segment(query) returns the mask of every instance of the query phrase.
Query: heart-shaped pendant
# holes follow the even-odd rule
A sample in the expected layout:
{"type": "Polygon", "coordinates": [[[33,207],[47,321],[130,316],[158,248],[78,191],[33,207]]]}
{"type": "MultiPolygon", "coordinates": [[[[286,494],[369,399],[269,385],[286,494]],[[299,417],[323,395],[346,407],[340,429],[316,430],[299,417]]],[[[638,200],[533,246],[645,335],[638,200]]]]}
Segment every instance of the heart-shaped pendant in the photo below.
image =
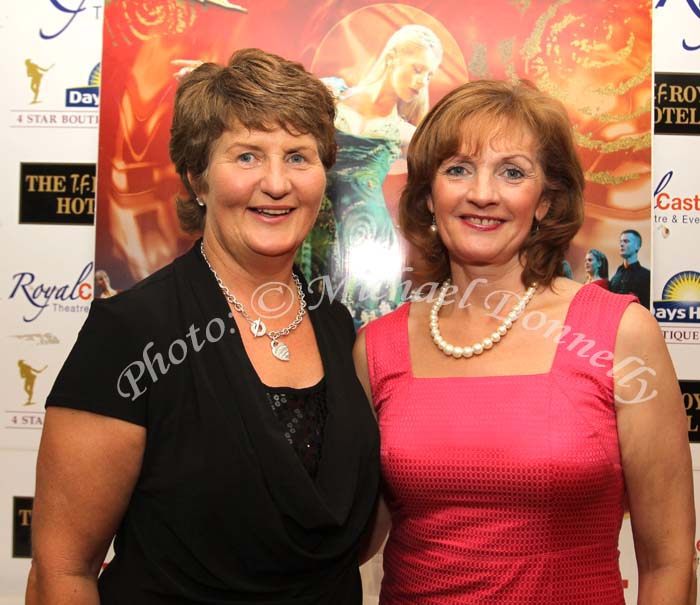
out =
{"type": "Polygon", "coordinates": [[[278,359],[282,361],[289,361],[290,355],[288,347],[283,343],[282,343],[274,339],[271,343],[272,354],[278,359]]]}

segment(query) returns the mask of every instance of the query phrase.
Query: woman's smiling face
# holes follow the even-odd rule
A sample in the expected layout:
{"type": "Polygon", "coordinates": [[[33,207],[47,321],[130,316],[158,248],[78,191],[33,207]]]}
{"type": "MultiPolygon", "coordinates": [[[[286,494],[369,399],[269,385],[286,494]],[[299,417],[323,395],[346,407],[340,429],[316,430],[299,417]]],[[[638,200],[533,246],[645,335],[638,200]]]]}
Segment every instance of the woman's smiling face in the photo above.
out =
{"type": "Polygon", "coordinates": [[[210,231],[236,257],[251,255],[276,256],[293,255],[311,229],[318,213],[326,182],[325,170],[320,159],[316,139],[311,135],[294,135],[279,127],[266,131],[248,130],[240,127],[224,132],[214,146],[204,178],[206,191],[197,193],[206,206],[205,236],[210,231]]]}
{"type": "MultiPolygon", "coordinates": [[[[485,266],[507,265],[517,261],[519,252],[535,221],[542,220],[550,205],[543,198],[545,176],[538,160],[535,137],[529,132],[502,124],[494,137],[474,147],[463,142],[456,154],[441,163],[433,179],[428,208],[435,214],[439,234],[449,253],[451,262],[463,265],[485,266]]],[[[463,133],[469,125],[463,124],[463,133]]]]}

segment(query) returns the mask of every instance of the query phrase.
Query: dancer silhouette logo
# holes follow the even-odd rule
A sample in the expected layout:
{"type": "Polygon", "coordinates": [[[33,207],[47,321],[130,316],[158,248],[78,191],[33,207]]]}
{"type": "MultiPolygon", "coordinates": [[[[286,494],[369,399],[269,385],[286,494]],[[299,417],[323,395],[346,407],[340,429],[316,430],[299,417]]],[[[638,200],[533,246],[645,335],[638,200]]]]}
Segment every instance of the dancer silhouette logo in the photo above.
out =
{"type": "Polygon", "coordinates": [[[45,73],[49,71],[54,66],[53,64],[45,68],[32,61],[29,57],[25,60],[26,72],[27,76],[30,80],[29,85],[30,90],[33,96],[32,100],[29,102],[32,104],[36,104],[41,102],[40,97],[40,90],[42,81],[45,73]]]}
{"type": "Polygon", "coordinates": [[[23,402],[23,406],[32,405],[36,403],[33,399],[35,383],[37,376],[45,370],[47,366],[45,366],[39,369],[33,367],[23,359],[17,361],[20,377],[23,382],[23,386],[26,397],[26,401],[23,402]]]}

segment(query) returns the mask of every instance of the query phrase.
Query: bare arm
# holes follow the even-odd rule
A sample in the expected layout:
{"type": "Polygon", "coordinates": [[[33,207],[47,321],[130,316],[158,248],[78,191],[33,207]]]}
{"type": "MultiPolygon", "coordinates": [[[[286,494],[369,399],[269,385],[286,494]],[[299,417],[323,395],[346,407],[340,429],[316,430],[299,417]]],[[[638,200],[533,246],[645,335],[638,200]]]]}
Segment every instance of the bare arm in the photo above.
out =
{"type": "MultiPolygon", "coordinates": [[[[360,554],[360,564],[364,563],[373,557],[382,546],[391,527],[391,520],[389,511],[381,492],[373,516],[371,529],[363,544],[360,554]]],[[[372,411],[376,418],[373,402],[369,376],[368,364],[366,352],[366,342],[364,329],[358,335],[353,350],[353,356],[357,375],[369,401],[372,411]]]]}
{"type": "Polygon", "coordinates": [[[638,605],[676,605],[690,602],[692,586],[695,520],[694,515],[691,460],[687,434],[687,423],[678,383],[670,357],[656,321],[642,306],[635,304],[628,307],[621,321],[615,351],[615,390],[618,430],[623,469],[628,497],[639,577],[638,605]]]}
{"type": "Polygon", "coordinates": [[[77,410],[50,407],[46,414],[37,465],[36,491],[32,519],[32,539],[33,559],[28,581],[26,599],[27,605],[99,605],[96,580],[109,545],[123,516],[140,472],[146,437],[146,428],[128,422],[77,410]]]}

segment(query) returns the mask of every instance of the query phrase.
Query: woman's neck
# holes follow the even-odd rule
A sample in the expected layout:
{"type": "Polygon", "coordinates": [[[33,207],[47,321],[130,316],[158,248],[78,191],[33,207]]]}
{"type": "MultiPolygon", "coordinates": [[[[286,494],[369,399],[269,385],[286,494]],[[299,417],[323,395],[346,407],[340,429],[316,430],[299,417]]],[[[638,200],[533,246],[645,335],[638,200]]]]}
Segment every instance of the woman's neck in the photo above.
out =
{"type": "Polygon", "coordinates": [[[214,237],[204,237],[204,249],[209,265],[222,281],[225,286],[231,288],[237,297],[249,299],[255,291],[265,284],[279,284],[292,285],[293,256],[275,257],[264,257],[253,253],[245,254],[236,254],[230,251],[214,237]]]}
{"type": "Polygon", "coordinates": [[[455,304],[448,305],[444,310],[448,313],[461,313],[483,315],[491,314],[496,310],[504,306],[510,308],[517,302],[517,297],[521,297],[526,290],[521,281],[523,267],[517,260],[506,266],[468,267],[451,263],[451,284],[456,289],[450,298],[455,304]]]}

